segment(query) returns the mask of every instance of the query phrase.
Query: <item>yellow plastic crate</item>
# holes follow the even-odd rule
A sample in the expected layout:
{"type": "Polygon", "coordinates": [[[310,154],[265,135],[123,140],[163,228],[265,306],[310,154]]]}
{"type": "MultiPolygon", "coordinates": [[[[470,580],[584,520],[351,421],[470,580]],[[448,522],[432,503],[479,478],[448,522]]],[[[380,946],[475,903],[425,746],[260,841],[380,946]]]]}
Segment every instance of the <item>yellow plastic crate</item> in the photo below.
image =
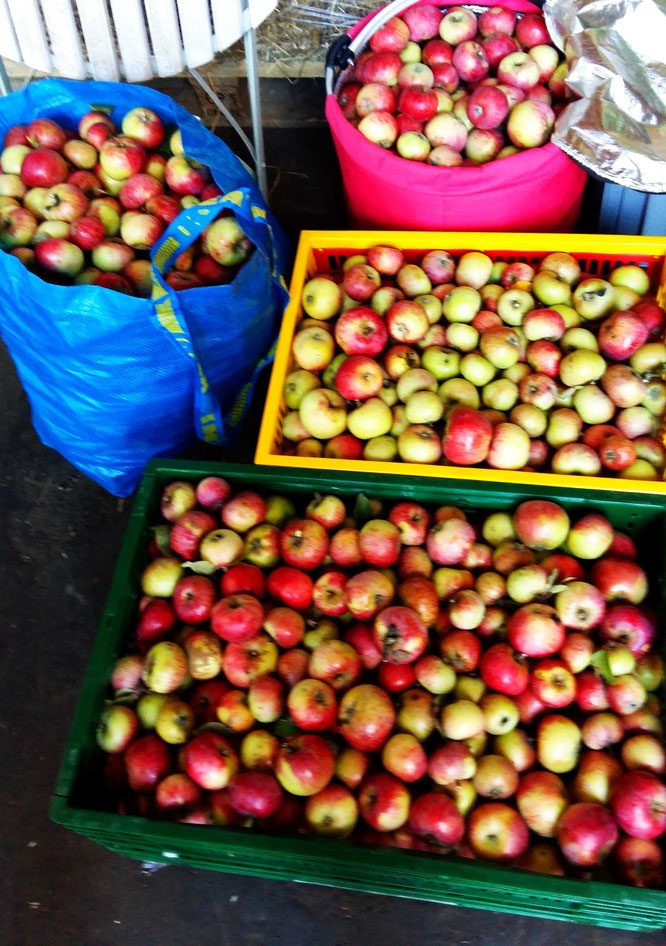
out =
{"type": "Polygon", "coordinates": [[[281,453],[281,421],[287,410],[283,396],[284,382],[293,365],[291,350],[296,326],[302,315],[301,296],[304,284],[318,272],[335,272],[347,256],[365,251],[375,244],[387,244],[401,248],[409,262],[415,262],[430,249],[444,249],[456,255],[472,250],[484,251],[493,259],[510,262],[518,260],[537,265],[549,252],[567,252],[577,258],[587,273],[605,278],[617,264],[636,263],[645,268],[650,278],[652,291],[662,307],[666,307],[666,238],[656,237],[565,234],[371,231],[303,231],[300,238],[290,288],[290,302],[284,315],[255,455],[255,463],[313,470],[428,476],[454,480],[517,484],[530,486],[583,488],[666,494],[666,481],[627,480],[611,477],[499,470],[483,468],[391,462],[286,456],[281,453]]]}

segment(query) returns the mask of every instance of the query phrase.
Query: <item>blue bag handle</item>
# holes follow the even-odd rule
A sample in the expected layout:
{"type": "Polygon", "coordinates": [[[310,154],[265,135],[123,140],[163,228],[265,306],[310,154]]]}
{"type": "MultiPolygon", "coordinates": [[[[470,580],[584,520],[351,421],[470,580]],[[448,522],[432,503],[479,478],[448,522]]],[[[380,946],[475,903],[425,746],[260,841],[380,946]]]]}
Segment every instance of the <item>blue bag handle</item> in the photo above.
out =
{"type": "Polygon", "coordinates": [[[220,403],[206,376],[196,351],[183,309],[178,298],[179,293],[167,284],[164,277],[172,262],[200,236],[203,230],[226,208],[232,209],[246,235],[259,251],[265,255],[271,267],[271,274],[282,295],[285,306],[289,296],[284,277],[277,270],[277,256],[273,249],[273,236],[266,209],[253,202],[253,196],[249,188],[240,188],[222,196],[215,197],[183,210],[151,248],[152,274],[152,300],[156,319],[167,332],[178,350],[193,363],[197,374],[195,385],[194,423],[199,438],[209,443],[225,445],[229,442],[231,434],[242,422],[261,371],[274,360],[277,336],[266,355],[257,362],[251,378],[242,389],[227,415],[223,417],[220,403]]]}

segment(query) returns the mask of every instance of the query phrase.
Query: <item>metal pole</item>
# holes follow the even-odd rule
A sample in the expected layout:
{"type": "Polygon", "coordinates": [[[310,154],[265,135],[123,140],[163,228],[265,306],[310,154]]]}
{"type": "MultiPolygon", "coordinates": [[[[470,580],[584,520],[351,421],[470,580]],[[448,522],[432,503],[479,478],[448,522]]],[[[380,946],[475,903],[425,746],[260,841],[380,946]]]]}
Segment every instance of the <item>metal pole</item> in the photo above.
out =
{"type": "Polygon", "coordinates": [[[268,194],[260,96],[259,71],[257,48],[255,32],[252,27],[249,0],[242,0],[243,29],[247,75],[254,143],[254,152],[258,185],[264,197],[268,200],[268,194]]]}
{"type": "Polygon", "coordinates": [[[0,56],[0,94],[6,95],[12,92],[12,87],[2,59],[0,56]]]}

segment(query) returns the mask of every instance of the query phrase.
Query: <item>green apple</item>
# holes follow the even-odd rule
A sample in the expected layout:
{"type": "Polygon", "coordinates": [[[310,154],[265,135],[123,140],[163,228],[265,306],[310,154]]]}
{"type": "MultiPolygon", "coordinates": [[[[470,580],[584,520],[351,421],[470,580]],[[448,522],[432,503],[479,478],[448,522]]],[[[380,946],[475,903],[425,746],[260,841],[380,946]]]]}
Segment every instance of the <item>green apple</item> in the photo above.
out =
{"type": "Polygon", "coordinates": [[[548,419],[548,425],[545,436],[547,443],[553,448],[558,449],[568,443],[572,443],[578,440],[584,422],[578,412],[565,407],[552,411],[548,419]]]}
{"type": "Polygon", "coordinates": [[[551,467],[553,472],[565,474],[598,475],[601,470],[601,464],[597,451],[583,443],[569,443],[558,449],[552,458],[551,467]]]}
{"type": "Polygon", "coordinates": [[[344,432],[347,425],[347,413],[344,399],[335,391],[323,388],[319,388],[305,394],[299,406],[299,414],[302,425],[308,432],[310,436],[320,439],[327,440],[344,432]]]}
{"type": "Polygon", "coordinates": [[[580,281],[573,294],[573,306],[583,319],[592,320],[599,318],[609,313],[613,307],[614,287],[608,282],[599,278],[590,278],[580,281]]]}
{"type": "Polygon", "coordinates": [[[467,352],[473,351],[477,346],[479,342],[479,332],[471,325],[462,322],[450,324],[446,331],[446,338],[447,344],[460,351],[467,352]]]}
{"type": "Polygon", "coordinates": [[[661,373],[666,365],[666,345],[662,342],[648,342],[635,351],[630,358],[630,367],[640,374],[653,371],[661,373]]]}
{"type": "Polygon", "coordinates": [[[431,426],[422,425],[409,425],[400,435],[398,439],[398,451],[401,459],[406,462],[423,463],[435,463],[440,459],[442,451],[441,438],[431,426]]]}
{"type": "Polygon", "coordinates": [[[630,288],[623,286],[615,286],[613,296],[613,308],[618,311],[627,311],[632,309],[642,301],[642,296],[630,288]]]}
{"type": "Polygon", "coordinates": [[[421,62],[421,47],[415,42],[409,41],[405,47],[400,51],[399,55],[402,62],[406,64],[413,63],[417,63],[421,62]]]}
{"type": "Polygon", "coordinates": [[[363,265],[367,264],[367,257],[362,254],[356,254],[347,258],[343,264],[342,269],[343,273],[348,271],[351,268],[356,265],[363,265]]]}
{"type": "Polygon", "coordinates": [[[582,349],[598,352],[598,345],[596,337],[591,331],[581,327],[568,328],[564,334],[560,342],[560,346],[564,352],[568,353],[575,350],[582,349]]]}
{"type": "Polygon", "coordinates": [[[326,320],[333,318],[339,312],[342,302],[342,291],[341,287],[328,278],[319,276],[309,280],[305,285],[302,292],[302,305],[307,315],[315,319],[326,320]]]}
{"type": "Polygon", "coordinates": [[[482,398],[484,405],[498,411],[507,411],[512,409],[518,400],[518,388],[515,383],[507,379],[497,379],[485,385],[482,390],[482,398]]]}
{"type": "Polygon", "coordinates": [[[503,371],[502,376],[512,381],[518,385],[522,379],[531,373],[531,369],[530,366],[523,362],[519,362],[503,371]]]}
{"type": "Polygon", "coordinates": [[[281,424],[281,429],[283,436],[294,443],[297,443],[307,439],[311,436],[309,430],[301,423],[300,415],[298,410],[294,410],[287,413],[283,418],[281,424]]]}
{"type": "Polygon", "coordinates": [[[323,386],[329,389],[334,389],[335,376],[339,368],[348,357],[345,353],[339,353],[329,364],[324,370],[322,374],[323,386]]]}
{"type": "Polygon", "coordinates": [[[521,341],[515,329],[503,326],[499,326],[488,330],[482,334],[479,345],[481,352],[495,368],[505,370],[517,363],[520,356],[521,341]]]}
{"type": "Polygon", "coordinates": [[[591,425],[604,424],[610,421],[615,412],[615,405],[607,395],[596,384],[587,384],[577,390],[573,396],[573,406],[580,416],[583,422],[591,425]]]}
{"type": "Polygon", "coordinates": [[[371,299],[370,304],[371,308],[379,314],[384,316],[392,304],[405,298],[404,293],[393,287],[383,287],[376,290],[371,299]]]}
{"type": "Polygon", "coordinates": [[[580,325],[581,321],[581,317],[576,310],[569,305],[557,304],[549,307],[561,315],[567,329],[580,325]]]}
{"type": "Polygon", "coordinates": [[[644,459],[637,459],[628,467],[618,473],[618,477],[621,478],[636,480],[660,480],[661,476],[654,466],[644,459]]]}
{"type": "Polygon", "coordinates": [[[524,316],[535,308],[535,303],[532,295],[524,290],[518,289],[511,289],[504,292],[498,301],[497,311],[502,321],[511,326],[518,326],[522,324],[524,316]]]}
{"type": "Polygon", "coordinates": [[[406,410],[404,404],[397,404],[392,409],[392,425],[389,432],[392,437],[397,438],[410,426],[406,418],[406,410]]]}
{"type": "Polygon", "coordinates": [[[541,269],[535,276],[532,282],[532,290],[537,299],[545,306],[551,306],[557,304],[570,305],[572,297],[571,287],[568,281],[559,276],[555,271],[551,270],[541,269]]]}
{"type": "Polygon", "coordinates": [[[460,372],[463,378],[478,387],[482,387],[490,382],[494,377],[496,370],[492,364],[478,352],[472,352],[465,355],[460,362],[460,372]]]}
{"type": "Polygon", "coordinates": [[[431,372],[434,377],[439,381],[443,381],[456,376],[459,374],[460,355],[457,351],[436,346],[432,346],[424,351],[422,357],[422,364],[425,369],[431,372]]]}
{"type": "Polygon", "coordinates": [[[599,353],[585,349],[579,349],[566,355],[561,361],[559,371],[561,381],[567,387],[575,387],[595,381],[602,377],[607,367],[606,361],[599,353]]]}
{"type": "Polygon", "coordinates": [[[501,281],[501,277],[507,265],[507,263],[501,261],[497,261],[493,263],[490,276],[488,280],[488,284],[498,285],[501,281]]]}
{"type": "Polygon", "coordinates": [[[378,396],[367,400],[347,416],[347,428],[353,435],[362,440],[368,440],[386,435],[391,429],[393,422],[391,409],[378,396]]]}
{"type": "Polygon", "coordinates": [[[394,383],[385,383],[381,390],[379,391],[377,396],[381,398],[390,408],[397,404],[398,398],[396,387],[394,383]]]}
{"type": "Polygon", "coordinates": [[[284,386],[284,396],[287,407],[291,410],[297,410],[303,397],[309,391],[320,387],[320,381],[318,376],[311,372],[303,369],[299,369],[287,375],[284,386]]]}
{"type": "Polygon", "coordinates": [[[545,270],[553,272],[559,279],[564,281],[571,286],[576,284],[580,280],[581,270],[579,265],[574,257],[569,254],[561,252],[553,252],[545,257],[542,261],[539,267],[540,271],[545,270]]]}
{"type": "Polygon", "coordinates": [[[548,416],[545,411],[533,404],[528,404],[522,403],[517,405],[511,410],[510,417],[510,421],[515,424],[523,428],[531,438],[538,438],[542,436],[546,430],[549,420],[548,416]]]}
{"type": "Polygon", "coordinates": [[[493,268],[493,262],[487,255],[477,251],[473,251],[463,254],[459,259],[455,274],[455,281],[458,286],[468,286],[477,290],[489,282],[493,268]]]}
{"type": "Polygon", "coordinates": [[[406,409],[406,417],[410,424],[433,424],[440,420],[443,415],[444,409],[444,405],[437,393],[430,391],[415,391],[407,400],[405,405],[406,409]]]}
{"type": "Polygon", "coordinates": [[[451,402],[478,409],[480,405],[480,400],[478,388],[468,380],[459,377],[446,380],[440,385],[438,393],[446,407],[451,402]]]}
{"type": "Polygon", "coordinates": [[[632,290],[640,296],[646,295],[650,287],[649,278],[645,270],[635,265],[624,265],[614,269],[609,278],[610,283],[616,287],[624,287],[632,290]]]}
{"type": "Polygon", "coordinates": [[[394,460],[398,451],[398,446],[395,438],[387,435],[374,437],[367,441],[364,447],[362,459],[387,462],[394,460]]]}
{"type": "Polygon", "coordinates": [[[396,387],[399,400],[405,403],[412,393],[421,390],[437,391],[437,380],[431,372],[423,368],[412,368],[403,373],[398,380],[396,387]]]}
{"type": "Polygon", "coordinates": [[[429,324],[432,325],[439,322],[442,316],[442,301],[435,296],[430,294],[424,294],[416,297],[414,301],[418,303],[424,308],[429,324]]]}
{"type": "Polygon", "coordinates": [[[482,300],[478,291],[471,287],[459,286],[450,291],[443,301],[443,314],[449,322],[457,322],[470,323],[481,309],[482,300]]]}

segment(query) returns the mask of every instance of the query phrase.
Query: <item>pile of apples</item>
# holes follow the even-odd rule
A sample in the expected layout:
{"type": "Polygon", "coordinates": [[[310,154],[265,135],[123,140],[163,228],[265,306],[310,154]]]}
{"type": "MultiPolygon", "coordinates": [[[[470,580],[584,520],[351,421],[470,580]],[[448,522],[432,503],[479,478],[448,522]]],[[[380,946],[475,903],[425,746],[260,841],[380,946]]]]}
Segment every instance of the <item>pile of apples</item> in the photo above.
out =
{"type": "MultiPolygon", "coordinates": [[[[149,250],[181,210],[222,194],[206,167],[185,155],[179,129],[169,133],[167,144],[165,127],[156,112],[142,106],[125,113],[120,131],[103,111],[91,111],[82,117],[75,132],[45,117],[8,129],[0,157],[0,249],[7,251],[47,282],[99,286],[132,295],[150,297],[152,289],[149,250]]],[[[178,256],[165,278],[174,291],[228,283],[253,249],[233,214],[210,223],[196,242],[178,256]]]]}
{"type": "Polygon", "coordinates": [[[344,116],[370,141],[407,159],[439,166],[476,166],[546,144],[550,139],[556,116],[565,103],[567,66],[552,43],[543,16],[529,12],[518,19],[513,11],[496,5],[478,15],[461,5],[444,13],[434,4],[416,6],[389,21],[370,38],[370,49],[359,56],[354,67],[354,80],[342,86],[337,97],[344,116]]]}
{"type": "Polygon", "coordinates": [[[596,868],[610,853],[615,877],[631,885],[663,885],[663,854],[656,840],[666,831],[666,764],[656,691],[664,679],[655,616],[646,604],[649,583],[630,537],[616,531],[602,512],[587,512],[572,523],[563,507],[546,500],[525,500],[514,509],[473,516],[451,505],[428,509],[411,499],[389,506],[360,495],[351,511],[337,495],[307,497],[299,508],[288,496],[236,491],[221,477],[209,476],[196,485],[180,480],[167,485],[160,502],[164,521],[154,529],[150,560],[141,577],[142,598],[128,653],[117,661],[110,678],[115,694],[103,711],[96,738],[106,756],[106,785],[119,811],[201,825],[240,826],[319,835],[490,860],[553,874],[596,868]]]}
{"type": "Polygon", "coordinates": [[[665,315],[649,292],[649,276],[638,265],[620,265],[605,279],[583,273],[575,257],[560,251],[546,255],[536,268],[525,262],[495,262],[483,252],[465,252],[457,260],[445,250],[431,250],[417,262],[408,262],[399,248],[374,245],[365,254],[348,257],[340,274],[319,273],[305,284],[302,294],[303,317],[297,325],[292,344],[292,369],[285,379],[281,452],[290,455],[452,465],[482,465],[501,470],[551,471],[561,474],[604,475],[650,480],[662,477],[666,453],[658,432],[666,405],[666,384],[662,381],[666,352],[662,337],[665,315]]]}

